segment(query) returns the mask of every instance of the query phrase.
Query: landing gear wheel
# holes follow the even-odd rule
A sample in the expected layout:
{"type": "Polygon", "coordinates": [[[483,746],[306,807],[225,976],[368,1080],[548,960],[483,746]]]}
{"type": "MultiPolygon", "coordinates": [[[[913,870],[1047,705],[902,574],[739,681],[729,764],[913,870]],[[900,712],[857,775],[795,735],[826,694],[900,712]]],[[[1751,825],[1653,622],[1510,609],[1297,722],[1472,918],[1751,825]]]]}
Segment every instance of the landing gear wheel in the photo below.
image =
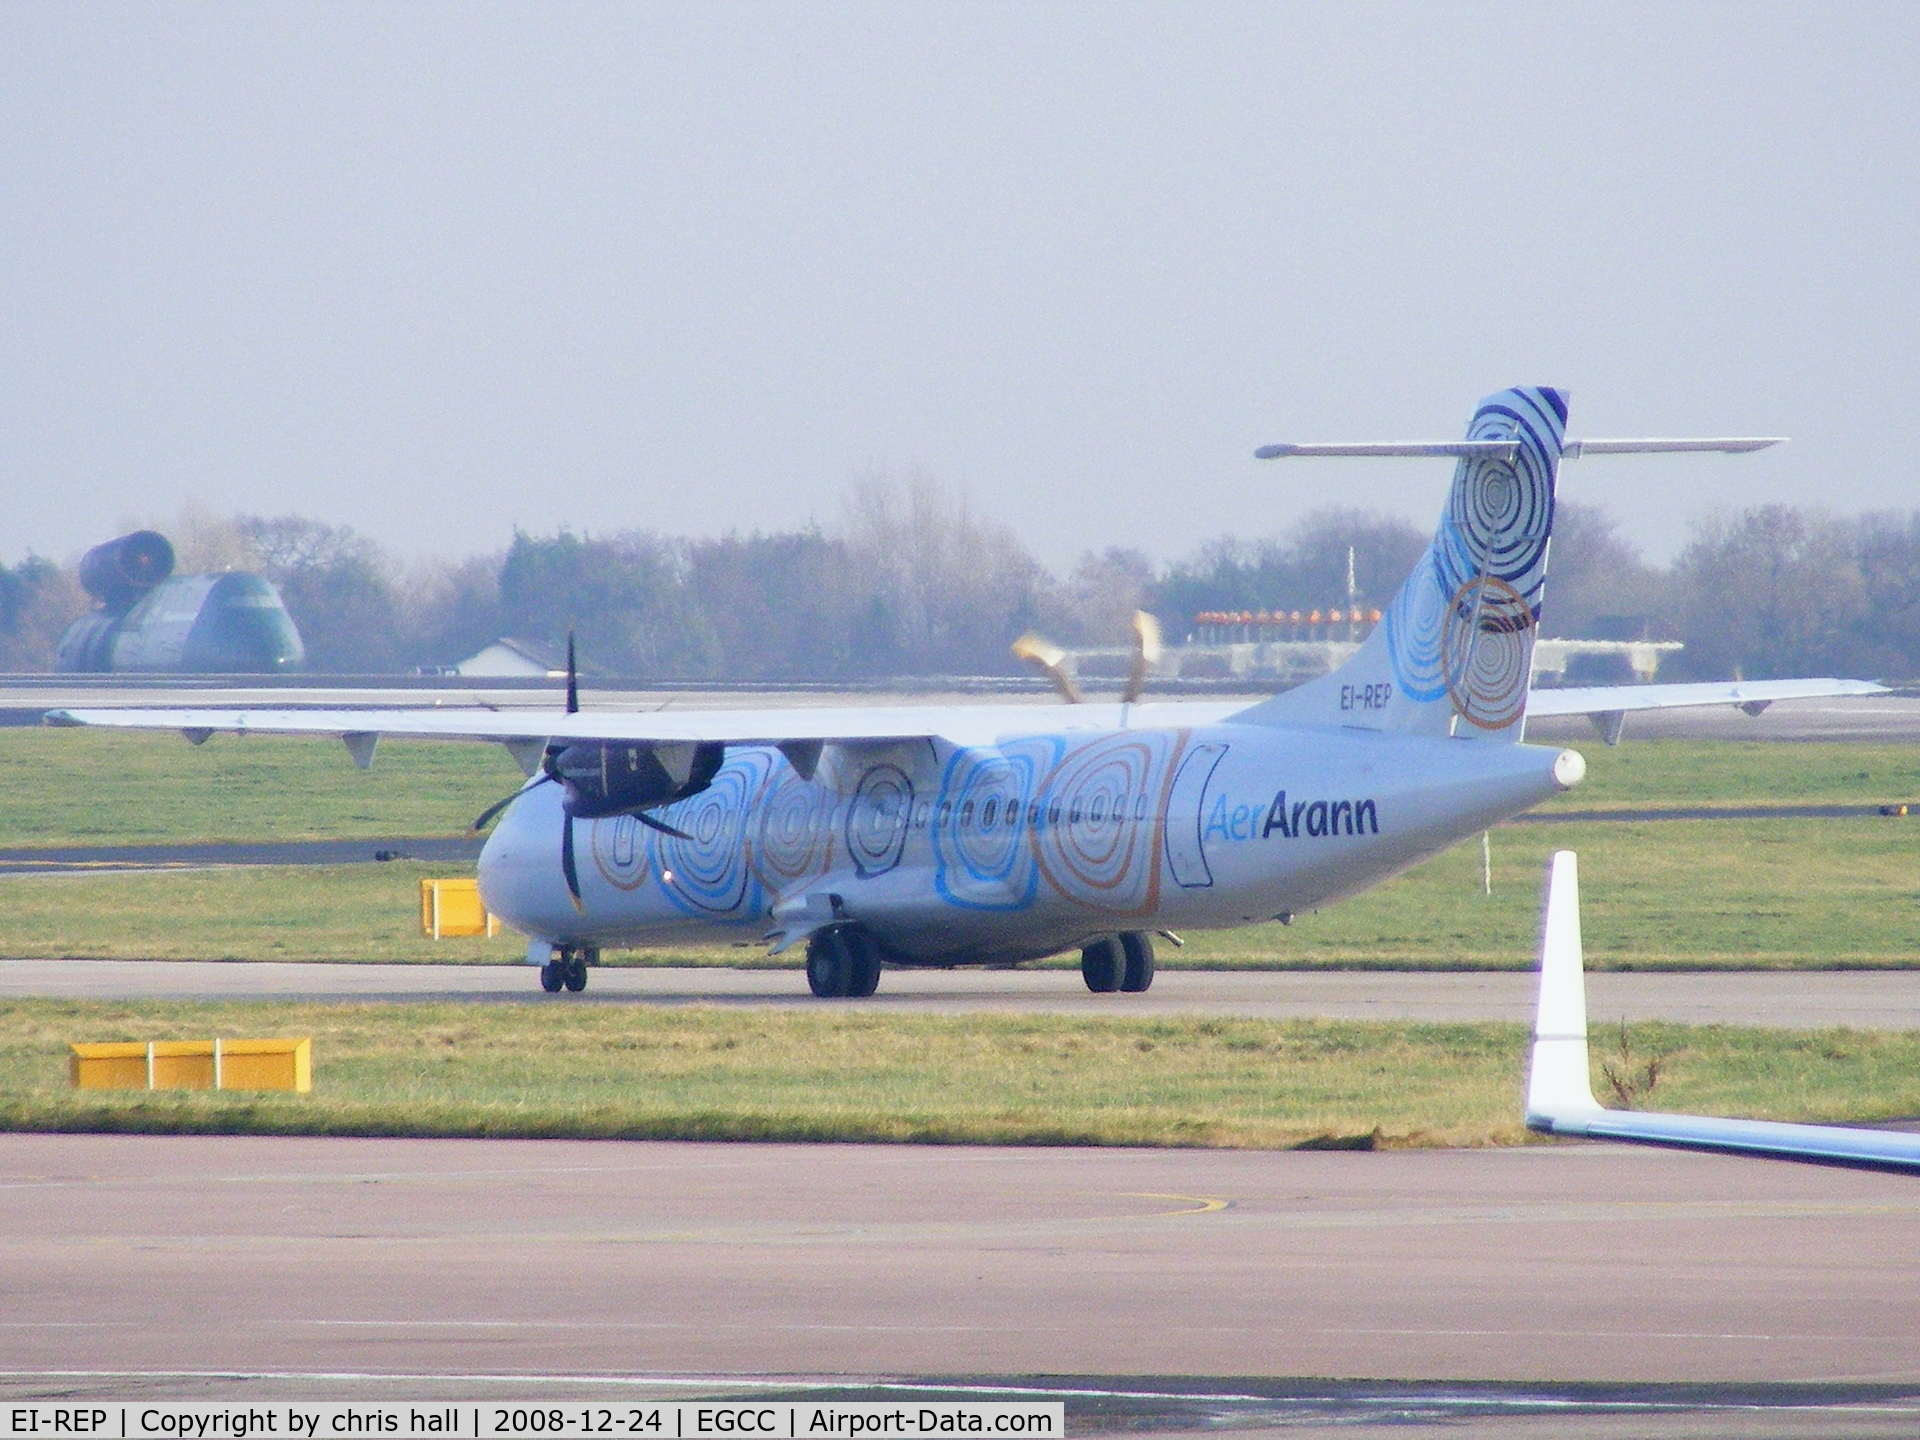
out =
{"type": "Polygon", "coordinates": [[[585,989],[587,982],[587,962],[583,954],[576,953],[565,964],[564,984],[567,991],[577,993],[585,989]]]}
{"type": "Polygon", "coordinates": [[[564,981],[564,969],[558,961],[550,961],[540,966],[540,982],[543,990],[549,993],[557,993],[562,989],[564,981]]]}
{"type": "Polygon", "coordinates": [[[1151,986],[1155,971],[1155,959],[1151,936],[1141,932],[1126,932],[1119,937],[1124,959],[1123,972],[1119,987],[1122,992],[1138,993],[1146,991],[1151,986]]]}
{"type": "Polygon", "coordinates": [[[1093,993],[1110,993],[1118,989],[1124,972],[1125,958],[1119,941],[1112,937],[1105,937],[1090,944],[1082,949],[1082,974],[1087,987],[1093,993]]]}
{"type": "Polygon", "coordinates": [[[882,963],[879,948],[870,936],[856,929],[849,929],[841,932],[851,959],[846,995],[851,998],[867,998],[875,993],[880,977],[882,963]]]}
{"type": "Polygon", "coordinates": [[[844,936],[838,928],[818,932],[808,940],[807,976],[812,995],[821,998],[840,998],[848,995],[853,966],[852,956],[844,936]]]}

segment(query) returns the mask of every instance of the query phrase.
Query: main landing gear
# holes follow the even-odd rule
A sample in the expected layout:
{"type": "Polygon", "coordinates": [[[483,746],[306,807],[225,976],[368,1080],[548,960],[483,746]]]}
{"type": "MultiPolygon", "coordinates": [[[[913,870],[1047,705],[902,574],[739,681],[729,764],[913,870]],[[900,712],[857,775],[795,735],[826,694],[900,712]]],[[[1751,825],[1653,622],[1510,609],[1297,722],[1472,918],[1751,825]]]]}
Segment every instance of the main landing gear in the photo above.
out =
{"type": "Polygon", "coordinates": [[[1082,974],[1088,989],[1096,993],[1124,992],[1137,993],[1146,991],[1151,985],[1154,974],[1154,952],[1150,935],[1140,932],[1128,932],[1115,936],[1103,937],[1082,948],[1082,974]]]}
{"type": "Polygon", "coordinates": [[[593,946],[561,946],[556,949],[554,957],[540,967],[540,980],[543,990],[549,993],[558,993],[564,988],[567,992],[577,993],[585,989],[587,982],[587,968],[600,964],[600,950],[593,946]]]}
{"type": "Polygon", "coordinates": [[[880,976],[881,956],[877,944],[863,930],[843,925],[816,932],[809,938],[807,952],[807,977],[812,994],[820,998],[864,998],[875,994],[880,976]]]}

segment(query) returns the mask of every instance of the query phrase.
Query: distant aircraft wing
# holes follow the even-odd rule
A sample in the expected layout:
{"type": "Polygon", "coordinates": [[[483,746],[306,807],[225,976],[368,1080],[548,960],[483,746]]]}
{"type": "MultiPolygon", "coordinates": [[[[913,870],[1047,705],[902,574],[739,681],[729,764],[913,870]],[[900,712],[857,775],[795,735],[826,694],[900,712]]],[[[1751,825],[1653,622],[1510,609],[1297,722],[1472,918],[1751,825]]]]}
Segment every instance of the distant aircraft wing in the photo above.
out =
{"type": "Polygon", "coordinates": [[[1540,989],[1525,1111],[1527,1127],[1545,1133],[1920,1172],[1920,1133],[1609,1109],[1600,1105],[1591,1089],[1582,949],[1579,921],[1576,856],[1561,850],[1550,861],[1541,948],[1540,989]]]}
{"type": "Polygon", "coordinates": [[[1526,711],[1529,717],[1576,715],[1590,715],[1600,722],[1610,745],[1618,739],[1620,722],[1628,712],[1734,704],[1755,716],[1777,700],[1858,696],[1885,693],[1886,687],[1869,681],[1831,678],[1800,679],[1533,689],[1528,693],[1526,711]]]}

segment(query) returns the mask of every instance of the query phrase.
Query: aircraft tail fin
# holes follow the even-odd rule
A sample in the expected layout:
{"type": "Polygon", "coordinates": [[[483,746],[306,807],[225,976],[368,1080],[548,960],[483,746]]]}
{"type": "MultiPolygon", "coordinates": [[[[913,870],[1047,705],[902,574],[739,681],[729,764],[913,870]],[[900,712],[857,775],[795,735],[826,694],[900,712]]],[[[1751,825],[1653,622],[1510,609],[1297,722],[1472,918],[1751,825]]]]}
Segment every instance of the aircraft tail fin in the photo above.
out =
{"type": "Polygon", "coordinates": [[[1543,600],[1557,476],[1567,417],[1566,392],[1541,386],[1506,390],[1479,403],[1463,442],[1357,446],[1268,446],[1259,455],[1410,454],[1458,456],[1452,485],[1432,543],[1359,651],[1337,670],[1236,715],[1240,723],[1324,723],[1414,733],[1508,740],[1522,738],[1535,637],[1543,600]]]}

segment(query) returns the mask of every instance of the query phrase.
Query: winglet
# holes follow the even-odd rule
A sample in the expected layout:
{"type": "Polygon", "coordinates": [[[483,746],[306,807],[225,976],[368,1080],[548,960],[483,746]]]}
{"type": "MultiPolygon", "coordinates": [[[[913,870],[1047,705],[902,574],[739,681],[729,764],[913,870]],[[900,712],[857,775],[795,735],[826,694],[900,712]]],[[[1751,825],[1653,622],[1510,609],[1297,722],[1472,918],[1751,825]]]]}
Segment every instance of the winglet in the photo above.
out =
{"type": "Polygon", "coordinates": [[[1549,1132],[1563,1128],[1558,1121],[1587,1117],[1601,1109],[1591,1090],[1576,854],[1565,850],[1555,852],[1549,863],[1542,925],[1540,987],[1526,1103],[1526,1122],[1530,1128],[1549,1132]]]}
{"type": "Polygon", "coordinates": [[[1542,936],[1541,984],[1525,1112],[1527,1127],[1545,1133],[1920,1173],[1920,1135],[1880,1129],[1605,1109],[1593,1097],[1589,1076],[1584,981],[1579,927],[1576,864],[1573,852],[1560,851],[1550,861],[1542,936]]]}

